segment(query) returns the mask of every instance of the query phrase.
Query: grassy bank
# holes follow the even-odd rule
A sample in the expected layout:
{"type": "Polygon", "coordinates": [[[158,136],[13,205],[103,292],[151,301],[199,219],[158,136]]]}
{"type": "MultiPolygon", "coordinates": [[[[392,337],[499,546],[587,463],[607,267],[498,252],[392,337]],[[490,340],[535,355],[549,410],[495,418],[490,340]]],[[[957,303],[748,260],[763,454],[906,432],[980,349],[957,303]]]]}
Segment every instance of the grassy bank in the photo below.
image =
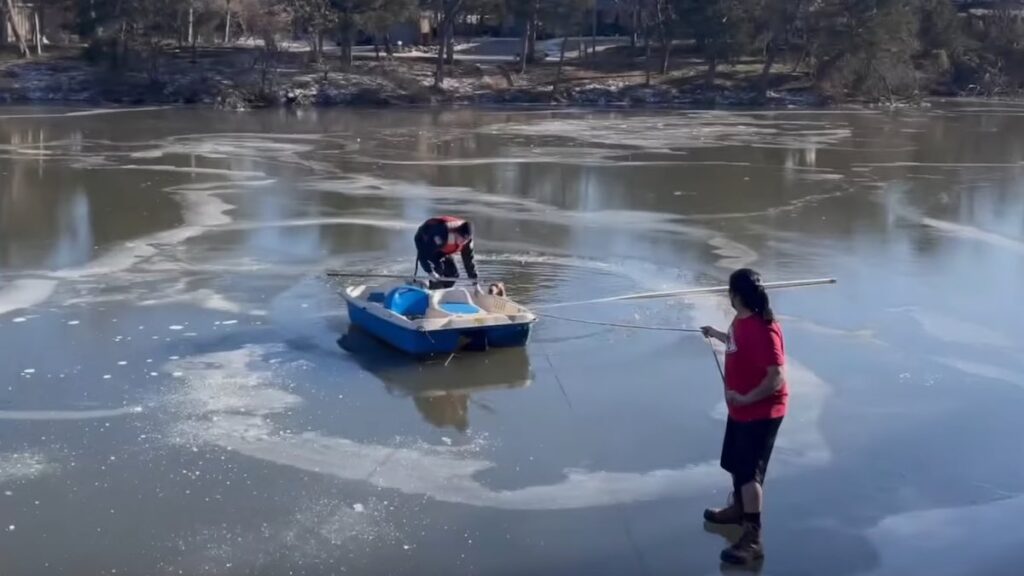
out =
{"type": "Polygon", "coordinates": [[[26,60],[7,53],[0,57],[0,101],[28,103],[57,102],[128,105],[149,104],[201,104],[230,109],[284,106],[471,104],[521,103],[587,105],[804,104],[824,104],[806,74],[779,67],[770,77],[767,98],[761,89],[761,63],[751,59],[720,67],[713,86],[709,86],[702,61],[681,53],[670,61],[670,74],[646,73],[646,61],[639,50],[625,47],[603,51],[598,59],[566,60],[561,67],[555,58],[529,65],[523,74],[516,62],[478,62],[458,60],[448,68],[441,88],[434,87],[435,58],[429,54],[358,58],[351,67],[343,67],[339,58],[325,58],[322,63],[312,63],[308,52],[278,52],[272,55],[258,48],[216,48],[165,50],[153,55],[135,54],[117,59],[90,60],[80,47],[60,47],[26,60]]]}

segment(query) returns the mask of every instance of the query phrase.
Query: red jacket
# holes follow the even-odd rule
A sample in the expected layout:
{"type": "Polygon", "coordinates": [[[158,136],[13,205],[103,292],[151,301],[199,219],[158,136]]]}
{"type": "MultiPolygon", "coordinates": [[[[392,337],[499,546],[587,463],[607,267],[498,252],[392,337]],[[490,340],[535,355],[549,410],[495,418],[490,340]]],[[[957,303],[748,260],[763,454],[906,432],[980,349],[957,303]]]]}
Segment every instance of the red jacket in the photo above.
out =
{"type": "Polygon", "coordinates": [[[456,229],[468,224],[466,220],[450,216],[442,216],[427,220],[417,229],[414,239],[417,251],[417,260],[421,268],[428,273],[435,272],[439,274],[438,265],[442,259],[460,253],[468,277],[476,280],[477,274],[474,259],[474,254],[471,225],[467,236],[461,239],[457,237],[456,229]]]}

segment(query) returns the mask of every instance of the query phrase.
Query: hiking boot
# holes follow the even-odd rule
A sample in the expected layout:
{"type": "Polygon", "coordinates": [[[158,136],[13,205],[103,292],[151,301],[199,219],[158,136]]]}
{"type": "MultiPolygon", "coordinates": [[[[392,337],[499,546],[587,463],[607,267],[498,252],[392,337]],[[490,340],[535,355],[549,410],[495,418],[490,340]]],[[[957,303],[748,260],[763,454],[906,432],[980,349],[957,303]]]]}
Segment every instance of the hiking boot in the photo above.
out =
{"type": "Polygon", "coordinates": [[[743,514],[742,505],[730,496],[730,502],[727,507],[719,509],[705,509],[703,516],[706,522],[718,525],[741,525],[743,522],[743,514]]]}
{"type": "Polygon", "coordinates": [[[754,564],[760,561],[764,558],[760,527],[749,523],[744,524],[743,533],[741,537],[736,543],[722,551],[721,556],[721,560],[727,564],[738,565],[747,565],[754,564]]]}

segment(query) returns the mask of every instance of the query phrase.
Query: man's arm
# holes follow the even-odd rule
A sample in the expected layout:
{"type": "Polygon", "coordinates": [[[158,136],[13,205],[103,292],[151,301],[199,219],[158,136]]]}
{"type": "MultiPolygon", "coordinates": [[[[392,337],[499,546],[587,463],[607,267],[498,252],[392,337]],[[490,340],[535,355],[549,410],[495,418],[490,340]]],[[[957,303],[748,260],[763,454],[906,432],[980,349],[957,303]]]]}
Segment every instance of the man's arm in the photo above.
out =
{"type": "Polygon", "coordinates": [[[700,329],[704,338],[713,338],[725,344],[729,343],[728,342],[728,333],[718,330],[713,327],[709,326],[704,326],[700,329]]]}
{"type": "Polygon", "coordinates": [[[461,256],[466,273],[469,278],[477,281],[478,277],[474,259],[475,258],[474,253],[473,241],[471,240],[464,245],[461,251],[461,256]]]}

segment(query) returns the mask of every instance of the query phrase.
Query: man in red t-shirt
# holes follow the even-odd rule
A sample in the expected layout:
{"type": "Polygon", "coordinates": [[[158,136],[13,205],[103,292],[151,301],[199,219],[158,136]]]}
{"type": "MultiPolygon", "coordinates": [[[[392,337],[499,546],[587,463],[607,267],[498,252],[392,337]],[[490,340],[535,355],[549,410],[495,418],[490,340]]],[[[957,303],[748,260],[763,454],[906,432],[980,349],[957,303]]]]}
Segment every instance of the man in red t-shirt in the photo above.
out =
{"type": "Polygon", "coordinates": [[[736,315],[727,334],[708,325],[702,328],[705,337],[718,339],[727,345],[724,380],[729,415],[722,448],[721,466],[733,476],[732,502],[726,509],[705,510],[704,519],[711,524],[743,524],[743,534],[740,540],[722,552],[722,561],[734,564],[751,564],[763,559],[760,515],[763,502],[763,482],[777,433],[786,412],[788,392],[784,374],[785,350],[781,328],[776,321],[759,275],[751,269],[741,269],[730,275],[729,294],[736,315]]]}

